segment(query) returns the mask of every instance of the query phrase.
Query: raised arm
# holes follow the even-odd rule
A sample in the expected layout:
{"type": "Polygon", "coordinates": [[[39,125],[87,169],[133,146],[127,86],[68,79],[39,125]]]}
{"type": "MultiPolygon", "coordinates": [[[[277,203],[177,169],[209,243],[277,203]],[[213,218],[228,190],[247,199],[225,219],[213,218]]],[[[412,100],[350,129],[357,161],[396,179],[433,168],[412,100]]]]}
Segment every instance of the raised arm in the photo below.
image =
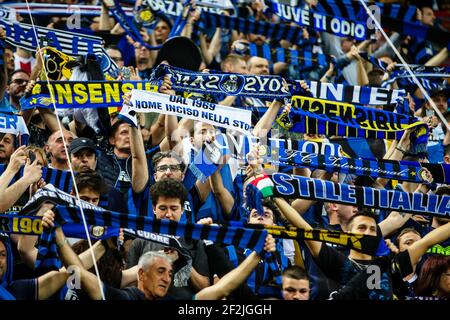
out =
{"type": "Polygon", "coordinates": [[[139,193],[145,188],[148,182],[149,176],[148,168],[147,164],[147,160],[145,152],[143,139],[139,128],[134,127],[130,125],[130,146],[132,158],[132,188],[134,192],[139,193]]]}
{"type": "Polygon", "coordinates": [[[450,223],[446,223],[446,224],[439,227],[433,230],[427,234],[421,239],[412,244],[407,250],[408,250],[411,261],[411,264],[415,270],[417,264],[420,259],[426,252],[429,248],[446,240],[450,238],[450,223]]]}
{"type": "MultiPolygon", "coordinates": [[[[282,213],[291,224],[298,228],[309,230],[313,229],[301,216],[285,199],[279,198],[274,198],[275,202],[278,207],[282,213]]],[[[322,243],[315,241],[307,240],[305,241],[313,256],[316,257],[319,255],[322,243]]]]}
{"type": "MultiPolygon", "coordinates": [[[[229,295],[234,290],[240,286],[257,266],[261,259],[261,258],[256,252],[252,252],[239,266],[228,273],[224,276],[215,284],[202,290],[196,294],[196,300],[219,300],[229,295]]],[[[264,250],[268,252],[275,252],[275,241],[271,235],[267,235],[264,250]]]]}
{"type": "Polygon", "coordinates": [[[79,268],[81,285],[84,291],[88,294],[91,299],[96,300],[102,300],[102,295],[98,280],[96,276],[88,271],[84,268],[83,264],[79,258],[68,244],[63,232],[61,228],[56,228],[56,243],[58,248],[58,252],[61,259],[65,267],[73,266],[77,266],[79,268]]]}
{"type": "MultiPolygon", "coordinates": [[[[58,249],[58,253],[61,260],[66,268],[70,266],[78,268],[82,289],[88,294],[91,299],[96,300],[102,300],[102,288],[100,288],[98,279],[96,276],[85,269],[82,262],[70,246],[63,232],[61,227],[56,227],[55,232],[55,241],[58,249]]],[[[42,219],[42,226],[45,228],[53,228],[55,227],[54,223],[55,213],[51,210],[46,210],[42,219]]]]}
{"type": "Polygon", "coordinates": [[[448,50],[447,48],[443,48],[442,50],[425,63],[425,66],[438,66],[445,62],[445,61],[448,57],[448,50]]]}
{"type": "Polygon", "coordinates": [[[267,136],[267,134],[272,127],[275,121],[277,115],[282,104],[280,101],[275,100],[274,99],[268,109],[257,123],[254,128],[252,132],[253,135],[261,138],[267,136]]]}

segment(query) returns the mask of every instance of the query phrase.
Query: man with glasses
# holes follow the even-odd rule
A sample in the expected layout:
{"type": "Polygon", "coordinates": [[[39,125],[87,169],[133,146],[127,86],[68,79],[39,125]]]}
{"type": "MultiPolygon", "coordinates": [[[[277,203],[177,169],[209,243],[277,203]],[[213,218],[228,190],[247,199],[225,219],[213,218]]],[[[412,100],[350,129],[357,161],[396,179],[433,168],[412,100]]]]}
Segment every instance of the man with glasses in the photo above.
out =
{"type": "MultiPolygon", "coordinates": [[[[141,214],[148,216],[153,216],[152,203],[149,192],[150,186],[157,182],[168,179],[172,179],[182,183],[184,182],[185,174],[185,165],[180,157],[175,152],[156,152],[144,169],[142,166],[132,165],[133,174],[132,184],[133,188],[133,198],[136,209],[141,214]],[[136,174],[140,177],[139,182],[134,178],[136,174]],[[149,176],[148,172],[153,172],[153,176],[149,176]],[[143,181],[145,186],[140,187],[143,181]]],[[[195,208],[194,201],[195,195],[191,192],[189,192],[184,203],[184,209],[179,221],[185,222],[189,222],[196,223],[195,208]]],[[[135,160],[134,155],[131,159],[135,160]]]]}
{"type": "Polygon", "coordinates": [[[19,101],[25,93],[25,89],[27,84],[30,79],[30,75],[26,71],[22,69],[18,69],[11,74],[9,83],[8,88],[8,92],[10,99],[9,98],[10,103],[17,111],[21,110],[19,101]]]}
{"type": "Polygon", "coordinates": [[[117,46],[109,46],[106,50],[107,53],[110,57],[117,65],[120,70],[123,66],[124,68],[124,60],[121,52],[117,46]]]}

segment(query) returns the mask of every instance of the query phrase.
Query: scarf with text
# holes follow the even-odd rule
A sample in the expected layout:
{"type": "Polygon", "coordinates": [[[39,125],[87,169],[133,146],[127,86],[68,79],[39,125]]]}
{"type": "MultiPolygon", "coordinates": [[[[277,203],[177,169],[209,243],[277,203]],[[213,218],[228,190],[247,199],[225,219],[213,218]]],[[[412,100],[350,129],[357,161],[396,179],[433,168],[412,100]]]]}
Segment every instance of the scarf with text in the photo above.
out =
{"type": "Polygon", "coordinates": [[[175,90],[193,92],[216,95],[235,95],[266,99],[281,98],[288,97],[290,94],[287,89],[283,85],[283,79],[278,76],[257,76],[223,73],[207,73],[195,72],[162,64],[154,70],[154,81],[161,81],[163,77],[167,74],[171,75],[172,88],[175,90]]]}
{"type": "MultiPolygon", "coordinates": [[[[294,123],[290,130],[296,132],[315,134],[324,134],[328,136],[336,136],[357,137],[381,139],[394,139],[399,140],[403,134],[404,130],[412,128],[424,128],[425,132],[421,131],[419,136],[414,142],[416,146],[426,144],[428,136],[428,130],[426,125],[418,119],[406,115],[389,112],[372,108],[364,107],[350,104],[300,96],[295,96],[291,99],[293,108],[291,112],[294,123]]],[[[286,113],[279,117],[286,116],[286,113]]],[[[284,124],[280,120],[279,124],[284,124]]]]}
{"type": "Polygon", "coordinates": [[[341,148],[338,144],[331,143],[325,140],[320,141],[310,140],[295,140],[270,137],[260,138],[248,135],[238,135],[228,132],[226,133],[221,133],[216,135],[216,139],[211,144],[219,148],[222,154],[230,154],[234,159],[241,160],[245,160],[247,154],[251,152],[252,148],[258,147],[258,154],[263,158],[264,163],[271,162],[272,159],[277,159],[280,153],[279,150],[293,150],[296,152],[303,152],[320,154],[330,156],[343,156],[341,148]]]}
{"type": "Polygon", "coordinates": [[[360,41],[365,40],[369,37],[369,31],[364,23],[353,20],[347,20],[334,16],[330,16],[317,12],[302,9],[279,3],[271,2],[270,5],[274,13],[286,21],[292,21],[303,27],[308,27],[318,31],[324,31],[340,37],[350,37],[360,41]]]}
{"type": "MultiPolygon", "coordinates": [[[[440,70],[436,68],[439,71],[413,71],[416,77],[423,87],[427,90],[432,90],[445,85],[447,81],[446,78],[450,78],[450,74],[449,70],[440,70]]],[[[389,79],[385,80],[381,83],[381,87],[389,88],[392,83],[397,82],[399,88],[403,88],[409,92],[413,92],[417,87],[412,75],[406,70],[394,70],[391,74],[389,79]]]]}
{"type": "Polygon", "coordinates": [[[22,116],[10,114],[6,114],[0,113],[0,136],[2,139],[4,134],[10,134],[18,139],[17,145],[25,145],[28,143],[29,133],[28,129],[26,125],[25,121],[22,116]]]}
{"type": "Polygon", "coordinates": [[[246,228],[264,229],[275,238],[280,239],[307,240],[313,240],[338,245],[374,256],[382,256],[388,254],[389,250],[386,246],[382,237],[376,236],[360,235],[346,232],[320,229],[315,229],[307,230],[299,228],[278,226],[279,225],[266,226],[232,221],[229,225],[236,226],[241,225],[246,228]]]}
{"type": "Polygon", "coordinates": [[[329,202],[335,202],[351,206],[364,207],[424,215],[426,216],[446,218],[450,217],[450,196],[439,196],[430,194],[414,193],[410,193],[398,191],[355,186],[346,184],[340,184],[328,181],[281,173],[274,173],[271,177],[274,184],[274,196],[293,199],[299,198],[329,202]]]}
{"type": "Polygon", "coordinates": [[[130,102],[132,106],[124,105],[119,115],[131,124],[137,126],[136,120],[134,114],[137,112],[145,113],[152,112],[169,115],[174,115],[211,124],[212,125],[224,128],[231,129],[244,133],[248,133],[251,127],[251,111],[218,105],[212,103],[199,100],[194,100],[185,98],[178,96],[171,96],[159,93],[139,90],[132,90],[132,94],[130,102]]]}
{"type": "MultiPolygon", "coordinates": [[[[445,78],[450,76],[450,70],[446,67],[432,67],[417,65],[409,65],[414,74],[425,89],[430,90],[437,88],[445,83],[445,78]]],[[[389,75],[389,79],[385,80],[381,83],[381,88],[389,88],[396,80],[399,87],[409,92],[413,93],[417,87],[412,77],[403,65],[396,65],[394,69],[389,75]]],[[[387,72],[387,64],[381,60],[367,54],[367,52],[361,52],[360,54],[362,58],[368,61],[375,66],[380,69],[387,72]]]]}
{"type": "Polygon", "coordinates": [[[21,108],[25,110],[36,108],[53,108],[50,91],[52,91],[55,102],[57,108],[101,108],[122,106],[124,94],[134,89],[140,89],[150,91],[156,91],[157,87],[149,82],[143,81],[83,81],[79,82],[71,81],[52,81],[49,86],[46,82],[37,81],[33,88],[30,95],[25,96],[20,100],[21,108]]]}
{"type": "Polygon", "coordinates": [[[0,24],[6,32],[6,40],[10,45],[34,52],[38,46],[38,40],[42,47],[50,46],[65,54],[78,56],[92,53],[100,57],[102,68],[106,73],[114,73],[118,68],[114,61],[108,55],[102,45],[103,41],[101,37],[92,36],[73,32],[54,29],[38,26],[33,27],[32,25],[22,23],[12,22],[0,19],[0,24]]]}
{"type": "MultiPolygon", "coordinates": [[[[105,210],[101,211],[89,209],[85,209],[84,213],[88,223],[92,225],[98,225],[110,227],[117,227],[143,231],[160,234],[167,235],[184,237],[185,239],[208,240],[218,243],[235,245],[241,248],[250,248],[260,253],[263,249],[267,232],[264,230],[255,230],[247,228],[227,227],[212,225],[208,225],[184,223],[168,220],[164,220],[154,219],[147,217],[119,213],[105,210]]],[[[55,210],[57,218],[61,219],[59,223],[82,223],[80,208],[61,206],[57,206],[55,210]]]]}
{"type": "MultiPolygon", "coordinates": [[[[374,106],[396,104],[403,104],[407,103],[406,94],[406,90],[390,90],[385,88],[364,86],[355,86],[333,83],[313,81],[305,81],[310,89],[309,93],[315,98],[348,103],[374,106]]],[[[299,87],[299,80],[289,82],[294,88],[299,87]]]]}
{"type": "Polygon", "coordinates": [[[325,170],[329,172],[335,172],[347,174],[353,174],[357,176],[369,176],[375,178],[382,178],[419,183],[426,181],[426,173],[424,168],[428,169],[433,177],[433,183],[450,183],[450,164],[444,164],[422,163],[417,162],[384,160],[350,158],[310,153],[293,150],[279,149],[278,157],[272,156],[272,161],[296,167],[299,166],[325,170]]]}
{"type": "MultiPolygon", "coordinates": [[[[446,47],[450,47],[450,33],[442,29],[425,25],[417,21],[416,16],[417,7],[413,6],[403,6],[396,4],[391,4],[375,3],[379,10],[380,23],[383,27],[400,33],[406,35],[431,41],[446,47]]],[[[357,1],[327,1],[321,0],[316,7],[318,12],[324,12],[332,16],[345,18],[354,21],[365,23],[370,20],[363,6],[357,1]]]]}
{"type": "MultiPolygon", "coordinates": [[[[172,18],[181,16],[184,9],[184,1],[166,0],[145,0],[145,4],[151,8],[152,10],[161,12],[167,16],[172,17],[172,18]]],[[[201,1],[195,1],[197,8],[202,12],[208,12],[220,14],[221,10],[225,8],[230,8],[226,0],[218,0],[220,1],[213,0],[201,1]]]]}

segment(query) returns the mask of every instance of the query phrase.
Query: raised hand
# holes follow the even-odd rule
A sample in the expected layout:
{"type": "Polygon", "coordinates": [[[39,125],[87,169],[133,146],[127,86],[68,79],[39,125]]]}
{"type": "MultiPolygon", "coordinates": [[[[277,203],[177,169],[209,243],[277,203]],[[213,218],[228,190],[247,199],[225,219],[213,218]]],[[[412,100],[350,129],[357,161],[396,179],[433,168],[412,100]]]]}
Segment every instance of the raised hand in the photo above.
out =
{"type": "Polygon", "coordinates": [[[11,155],[10,160],[8,164],[8,168],[14,172],[18,172],[21,166],[25,165],[27,160],[27,157],[25,151],[25,146],[21,146],[11,155]]]}

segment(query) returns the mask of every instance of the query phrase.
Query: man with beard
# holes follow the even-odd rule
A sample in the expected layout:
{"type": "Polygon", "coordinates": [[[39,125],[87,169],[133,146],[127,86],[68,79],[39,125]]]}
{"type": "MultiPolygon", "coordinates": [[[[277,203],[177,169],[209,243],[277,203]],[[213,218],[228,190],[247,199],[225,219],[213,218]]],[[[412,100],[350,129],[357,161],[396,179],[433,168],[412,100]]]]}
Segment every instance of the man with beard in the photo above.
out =
{"type": "Polygon", "coordinates": [[[20,105],[19,101],[25,93],[25,89],[27,84],[30,79],[30,75],[26,71],[22,69],[15,70],[10,76],[10,79],[8,87],[8,93],[10,97],[10,104],[18,111],[20,111],[20,105]]]}
{"type": "Polygon", "coordinates": [[[65,150],[64,145],[63,138],[67,146],[68,147],[76,136],[70,131],[64,130],[62,135],[60,131],[55,131],[49,138],[45,146],[45,150],[48,155],[50,162],[49,167],[54,169],[63,170],[69,170],[68,157],[65,150]]]}

